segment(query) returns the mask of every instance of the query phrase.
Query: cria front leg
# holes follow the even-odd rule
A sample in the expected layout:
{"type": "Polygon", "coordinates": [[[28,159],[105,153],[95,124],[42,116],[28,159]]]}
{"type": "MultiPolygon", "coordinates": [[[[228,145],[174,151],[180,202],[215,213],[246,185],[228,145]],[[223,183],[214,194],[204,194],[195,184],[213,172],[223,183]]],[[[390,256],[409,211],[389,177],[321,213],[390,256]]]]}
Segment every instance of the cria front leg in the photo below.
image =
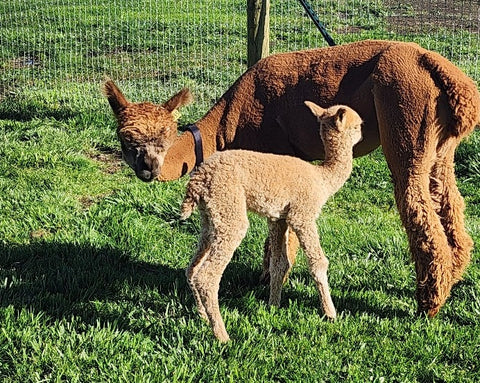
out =
{"type": "Polygon", "coordinates": [[[326,257],[322,255],[322,256],[315,258],[309,257],[309,266],[311,274],[315,281],[320,297],[324,313],[328,318],[332,319],[336,319],[336,310],[333,303],[330,293],[330,289],[329,289],[327,272],[328,266],[328,261],[326,257]]]}
{"type": "Polygon", "coordinates": [[[322,306],[324,313],[329,319],[336,319],[336,311],[330,293],[327,272],[329,263],[321,248],[315,223],[314,223],[308,227],[302,227],[299,231],[297,228],[297,235],[308,259],[309,269],[311,274],[315,281],[317,289],[319,293],[322,306]]]}

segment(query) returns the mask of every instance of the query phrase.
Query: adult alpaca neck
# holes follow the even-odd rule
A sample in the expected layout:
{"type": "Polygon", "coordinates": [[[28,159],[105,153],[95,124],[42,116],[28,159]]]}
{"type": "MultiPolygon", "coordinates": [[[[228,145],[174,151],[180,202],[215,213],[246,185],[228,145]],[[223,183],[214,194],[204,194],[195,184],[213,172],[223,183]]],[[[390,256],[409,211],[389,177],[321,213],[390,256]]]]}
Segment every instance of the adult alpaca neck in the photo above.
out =
{"type": "MultiPolygon", "coordinates": [[[[177,179],[194,169],[196,161],[195,152],[195,141],[193,135],[189,132],[184,132],[175,139],[168,151],[165,157],[165,161],[158,179],[161,181],[168,181],[177,179]]],[[[218,129],[220,125],[225,106],[225,102],[222,98],[207,114],[195,123],[200,131],[203,147],[203,155],[205,159],[221,148],[217,143],[218,129]]]]}

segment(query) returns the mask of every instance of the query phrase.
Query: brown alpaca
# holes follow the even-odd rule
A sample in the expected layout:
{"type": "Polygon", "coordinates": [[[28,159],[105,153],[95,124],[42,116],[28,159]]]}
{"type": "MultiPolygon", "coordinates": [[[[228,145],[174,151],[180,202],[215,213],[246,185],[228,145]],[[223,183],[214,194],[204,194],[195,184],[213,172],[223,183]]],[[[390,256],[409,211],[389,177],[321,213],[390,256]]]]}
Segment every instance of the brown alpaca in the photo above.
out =
{"type": "MultiPolygon", "coordinates": [[[[196,123],[203,137],[203,153],[206,158],[218,150],[241,149],[292,155],[307,160],[324,159],[324,149],[317,139],[316,121],[303,103],[307,98],[320,105],[346,104],[356,110],[364,120],[362,127],[363,140],[354,148],[354,156],[364,155],[381,144],[393,179],[397,206],[407,233],[416,269],[418,310],[434,317],[446,300],[454,283],[458,281],[469,262],[473,243],[464,226],[464,202],[456,186],[453,162],[455,149],[462,138],[469,134],[480,120],[480,97],[474,82],[444,57],[411,43],[384,41],[362,41],[346,45],[273,55],[260,61],[245,72],[205,115],[196,123]]],[[[157,175],[160,181],[174,180],[192,170],[195,164],[194,141],[190,132],[177,136],[173,118],[167,115],[174,103],[168,103],[167,109],[147,104],[129,103],[112,82],[106,82],[105,91],[119,122],[119,137],[125,151],[138,151],[129,163],[143,180],[150,181],[157,175]],[[147,149],[146,142],[153,144],[147,149]]],[[[285,228],[285,257],[293,264],[298,246],[294,233],[285,228]]],[[[265,265],[268,269],[270,251],[266,251],[265,265]]]]}
{"type": "MultiPolygon", "coordinates": [[[[187,278],[195,297],[200,315],[209,322],[216,337],[221,341],[229,340],[219,309],[218,293],[221,277],[235,250],[240,244],[246,233],[248,226],[247,209],[267,217],[272,239],[283,236],[285,223],[291,227],[298,237],[308,259],[310,271],[316,283],[325,315],[333,320],[337,315],[329,291],[327,272],[328,262],[320,246],[316,224],[316,220],[323,205],[345,182],[352,172],[353,147],[361,138],[361,119],[356,112],[346,106],[338,105],[325,110],[313,103],[306,101],[307,105],[320,121],[320,134],[326,151],[324,163],[318,167],[294,157],[239,150],[231,150],[213,154],[194,174],[188,183],[185,200],[182,205],[182,219],[188,218],[198,204],[201,216],[202,230],[198,251],[186,272],[187,278]]],[[[279,306],[283,281],[290,267],[281,250],[282,243],[278,239],[273,241],[270,265],[270,304],[279,306]]]]}

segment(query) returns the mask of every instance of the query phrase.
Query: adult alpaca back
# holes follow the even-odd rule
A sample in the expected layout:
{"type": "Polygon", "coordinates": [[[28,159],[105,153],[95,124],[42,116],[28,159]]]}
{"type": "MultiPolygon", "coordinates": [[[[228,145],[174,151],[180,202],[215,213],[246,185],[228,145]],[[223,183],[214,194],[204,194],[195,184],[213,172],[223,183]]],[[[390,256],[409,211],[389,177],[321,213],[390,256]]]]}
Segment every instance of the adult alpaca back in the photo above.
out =
{"type": "MultiPolygon", "coordinates": [[[[392,174],[397,205],[408,236],[417,274],[417,298],[419,311],[434,316],[448,297],[452,285],[459,280],[469,261],[473,244],[464,227],[464,203],[456,185],[453,162],[454,152],[461,139],[471,132],[480,119],[480,97],[475,83],[444,57],[411,43],[384,41],[362,41],[346,45],[274,55],[263,59],[247,70],[196,124],[203,138],[203,154],[206,159],[217,150],[242,149],[291,155],[310,161],[324,158],[323,146],[318,142],[316,121],[303,103],[307,98],[320,105],[344,104],[356,110],[363,117],[362,133],[363,139],[354,149],[354,156],[364,155],[381,145],[392,174]]],[[[139,175],[157,175],[160,181],[176,179],[192,170],[195,164],[194,139],[189,132],[177,136],[176,125],[170,117],[165,125],[160,117],[174,111],[173,107],[185,103],[167,102],[166,108],[152,106],[146,114],[144,105],[118,101],[118,92],[111,91],[115,84],[109,82],[105,93],[119,122],[118,134],[125,152],[138,154],[130,157],[130,164],[139,175]]],[[[293,265],[298,243],[286,226],[285,256],[293,265]]],[[[264,265],[268,271],[269,254],[267,250],[264,265]]],[[[144,177],[147,182],[154,177],[144,177]]]]}

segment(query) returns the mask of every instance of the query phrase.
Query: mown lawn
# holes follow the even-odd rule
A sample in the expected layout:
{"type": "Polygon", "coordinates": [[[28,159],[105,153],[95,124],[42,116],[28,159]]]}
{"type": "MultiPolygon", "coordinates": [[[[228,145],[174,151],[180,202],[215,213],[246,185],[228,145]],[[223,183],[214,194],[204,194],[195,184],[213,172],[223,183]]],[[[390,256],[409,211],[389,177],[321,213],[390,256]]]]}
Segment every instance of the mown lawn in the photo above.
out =
{"type": "MultiPolygon", "coordinates": [[[[153,4],[148,1],[138,5],[121,2],[131,9],[120,18],[125,26],[139,26],[129,30],[131,42],[117,45],[105,38],[103,49],[109,51],[104,60],[89,61],[80,47],[86,75],[82,77],[82,60],[73,60],[68,70],[34,67],[40,77],[26,75],[19,60],[10,54],[16,44],[2,51],[3,66],[0,111],[0,375],[5,382],[70,381],[88,382],[139,382],[274,381],[477,382],[480,376],[480,249],[476,246],[470,267],[438,316],[432,320],[417,316],[414,298],[415,278],[405,235],[395,207],[389,173],[380,150],[355,161],[353,175],[342,190],[328,202],[318,222],[323,247],[330,260],[330,286],[339,317],[334,323],[322,319],[317,293],[301,254],[285,288],[280,309],[267,306],[268,288],[258,283],[267,228],[264,220],[251,215],[251,228],[224,275],[220,293],[222,311],[232,342],[219,344],[198,316],[183,272],[195,250],[199,228],[198,214],[182,224],[177,218],[187,178],[168,183],[142,184],[121,160],[113,116],[99,91],[102,74],[123,73],[120,82],[131,99],[164,100],[177,85],[188,85],[201,96],[199,102],[185,110],[180,123],[191,122],[205,113],[210,96],[227,89],[244,64],[241,21],[243,1],[231,2],[232,19],[225,21],[211,8],[212,19],[235,24],[226,46],[216,40],[214,34],[206,41],[220,52],[223,46],[236,61],[232,69],[219,62],[221,69],[202,70],[202,61],[192,63],[192,72],[185,69],[189,62],[179,53],[179,76],[167,65],[161,66],[167,86],[158,91],[159,72],[155,60],[140,61],[141,52],[148,50],[140,32],[152,15],[137,8],[153,4]]],[[[457,176],[467,207],[467,227],[476,243],[480,243],[480,131],[476,131],[457,151],[457,176]]],[[[58,23],[70,13],[41,0],[38,5],[43,12],[51,12],[50,37],[58,44],[69,36],[58,23]]],[[[0,41],[10,36],[31,47],[40,33],[28,23],[21,34],[13,22],[0,24],[0,41]]],[[[161,21],[168,30],[182,27],[172,1],[163,3],[152,14],[168,14],[161,21]]],[[[94,8],[79,0],[75,15],[81,16],[85,41],[92,35],[94,8]]],[[[381,34],[383,23],[370,17],[358,17],[367,26],[362,33],[381,34]]],[[[189,51],[194,51],[204,35],[198,33],[198,40],[186,40],[189,51]]],[[[475,74],[475,60],[461,68],[475,74]]],[[[166,43],[159,37],[148,42],[152,45],[166,43]]],[[[56,61],[63,64],[61,52],[55,52],[56,61]]],[[[192,6],[187,9],[193,19],[197,11],[192,6]]],[[[0,9],[12,12],[7,1],[0,9]]],[[[35,57],[45,60],[38,50],[35,57]]]]}

